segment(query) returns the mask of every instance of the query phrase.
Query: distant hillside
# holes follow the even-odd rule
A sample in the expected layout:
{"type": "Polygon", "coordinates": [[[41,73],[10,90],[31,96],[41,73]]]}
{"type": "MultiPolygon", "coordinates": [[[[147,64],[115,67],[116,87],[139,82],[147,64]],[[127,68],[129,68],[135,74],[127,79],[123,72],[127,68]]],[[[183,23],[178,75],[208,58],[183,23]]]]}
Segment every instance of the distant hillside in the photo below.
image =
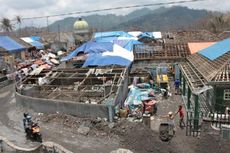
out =
{"type": "MultiPolygon", "coordinates": [[[[124,30],[137,29],[145,31],[162,30],[172,29],[184,27],[189,27],[198,21],[207,16],[208,11],[204,10],[196,10],[185,7],[175,6],[177,7],[171,7],[167,8],[163,7],[155,10],[153,10],[146,8],[134,11],[128,15],[122,16],[118,16],[113,14],[103,15],[96,15],[82,16],[82,18],[88,22],[91,28],[94,28],[100,31],[109,30],[124,30]]],[[[69,29],[73,29],[73,24],[78,19],[73,17],[69,17],[55,22],[49,26],[50,31],[54,32],[58,31],[58,25],[60,25],[61,31],[72,31],[69,29]]]]}
{"type": "MultiPolygon", "coordinates": [[[[101,15],[96,14],[87,16],[82,16],[83,19],[87,21],[91,28],[94,28],[101,31],[105,30],[109,30],[113,28],[114,25],[118,25],[124,22],[125,22],[138,18],[147,14],[151,13],[152,10],[144,8],[145,9],[142,9],[134,11],[127,15],[123,16],[118,16],[113,14],[101,15]]],[[[60,25],[61,32],[62,31],[71,31],[69,30],[74,28],[73,27],[74,22],[79,18],[69,17],[62,20],[60,20],[55,22],[49,26],[50,31],[57,32],[58,30],[58,25],[60,25]]]]}
{"type": "Polygon", "coordinates": [[[175,29],[185,27],[190,27],[203,18],[207,17],[208,11],[204,10],[197,10],[189,9],[185,7],[172,7],[170,8],[161,8],[154,11],[150,14],[137,18],[134,19],[113,27],[116,31],[116,29],[120,29],[129,30],[130,26],[133,25],[137,28],[144,31],[149,30],[147,31],[160,30],[164,30],[175,29]]]}

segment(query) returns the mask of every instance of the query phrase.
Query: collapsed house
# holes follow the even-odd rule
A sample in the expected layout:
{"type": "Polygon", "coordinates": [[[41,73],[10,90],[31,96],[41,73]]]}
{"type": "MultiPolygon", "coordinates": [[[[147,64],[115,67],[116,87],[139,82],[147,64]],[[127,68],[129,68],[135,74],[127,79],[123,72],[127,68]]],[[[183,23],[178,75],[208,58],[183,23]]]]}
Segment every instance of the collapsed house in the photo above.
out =
{"type": "Polygon", "coordinates": [[[179,70],[178,63],[185,61],[186,57],[190,55],[190,52],[187,44],[183,44],[171,43],[166,44],[162,42],[157,42],[159,43],[143,44],[135,45],[134,48],[134,61],[132,65],[132,67],[130,71],[130,78],[132,78],[136,76],[136,75],[143,76],[150,75],[155,78],[156,77],[158,72],[157,69],[160,68],[160,69],[164,67],[170,70],[172,74],[175,78],[179,78],[179,70]]]}
{"type": "Polygon", "coordinates": [[[64,113],[81,116],[82,117],[102,117],[109,118],[109,113],[108,106],[111,106],[110,118],[114,111],[114,106],[119,105],[126,98],[127,90],[127,86],[126,67],[110,66],[108,67],[84,68],[74,69],[68,68],[62,69],[60,68],[55,70],[49,71],[43,71],[39,74],[35,76],[30,76],[26,78],[22,81],[17,84],[17,101],[23,105],[33,109],[40,112],[54,113],[57,112],[64,113]],[[44,100],[44,103],[40,102],[44,100]]]}

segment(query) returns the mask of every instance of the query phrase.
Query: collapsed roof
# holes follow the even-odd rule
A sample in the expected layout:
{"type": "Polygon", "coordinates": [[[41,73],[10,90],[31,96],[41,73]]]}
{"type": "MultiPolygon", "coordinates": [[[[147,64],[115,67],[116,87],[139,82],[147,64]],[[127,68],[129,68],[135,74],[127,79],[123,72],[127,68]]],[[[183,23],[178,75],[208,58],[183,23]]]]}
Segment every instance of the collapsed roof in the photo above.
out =
{"type": "Polygon", "coordinates": [[[41,98],[71,101],[88,103],[97,104],[105,103],[105,100],[117,95],[118,89],[121,85],[124,78],[126,68],[121,67],[117,67],[113,66],[114,67],[88,68],[72,69],[68,68],[49,71],[44,71],[40,73],[40,74],[36,76],[32,76],[25,78],[21,85],[19,83],[18,86],[22,90],[21,92],[22,94],[34,97],[41,98]]]}

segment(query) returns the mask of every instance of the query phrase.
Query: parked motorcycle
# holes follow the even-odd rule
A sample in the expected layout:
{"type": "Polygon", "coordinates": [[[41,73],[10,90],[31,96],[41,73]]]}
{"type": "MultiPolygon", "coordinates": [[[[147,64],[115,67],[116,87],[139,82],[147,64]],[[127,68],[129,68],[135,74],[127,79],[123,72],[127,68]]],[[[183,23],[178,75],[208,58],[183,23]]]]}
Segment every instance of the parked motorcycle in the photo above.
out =
{"type": "Polygon", "coordinates": [[[29,126],[25,129],[27,138],[29,138],[35,141],[42,142],[42,136],[40,132],[40,128],[37,123],[34,123],[30,126],[29,126]]]}

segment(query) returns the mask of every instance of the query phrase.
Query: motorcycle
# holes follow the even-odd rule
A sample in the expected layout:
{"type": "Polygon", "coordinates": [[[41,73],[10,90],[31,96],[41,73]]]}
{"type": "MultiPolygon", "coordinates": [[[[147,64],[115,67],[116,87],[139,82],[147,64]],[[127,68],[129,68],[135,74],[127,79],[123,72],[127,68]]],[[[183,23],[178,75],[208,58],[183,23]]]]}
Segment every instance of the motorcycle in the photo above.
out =
{"type": "Polygon", "coordinates": [[[172,124],[169,122],[163,122],[160,124],[159,131],[159,137],[162,141],[167,142],[171,140],[175,134],[174,128],[173,124],[172,124]]]}
{"type": "Polygon", "coordinates": [[[36,141],[41,142],[42,142],[42,136],[40,132],[40,128],[37,124],[36,122],[35,124],[31,124],[33,125],[27,127],[25,130],[27,138],[29,138],[36,141]]]}

